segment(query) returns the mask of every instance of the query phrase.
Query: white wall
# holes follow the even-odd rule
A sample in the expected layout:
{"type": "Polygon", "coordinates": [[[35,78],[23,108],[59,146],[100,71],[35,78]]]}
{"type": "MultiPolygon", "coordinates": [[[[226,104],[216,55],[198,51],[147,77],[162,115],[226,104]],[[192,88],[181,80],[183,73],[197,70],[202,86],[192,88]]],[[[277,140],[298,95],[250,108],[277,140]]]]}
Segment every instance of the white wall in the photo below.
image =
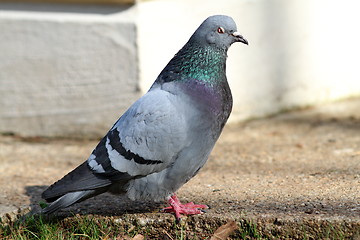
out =
{"type": "Polygon", "coordinates": [[[268,115],[286,109],[317,104],[328,101],[360,95],[360,64],[357,59],[360,54],[360,20],[359,9],[360,3],[356,1],[324,0],[231,0],[222,1],[213,0],[159,0],[140,3],[139,25],[140,73],[141,86],[145,91],[168,61],[182,46],[198,26],[207,16],[217,14],[224,14],[232,16],[237,23],[238,29],[249,42],[249,46],[235,44],[230,48],[227,67],[228,79],[234,96],[234,107],[232,115],[232,121],[268,115]]]}
{"type": "Polygon", "coordinates": [[[0,38],[0,132],[8,132],[28,136],[77,136],[98,137],[104,135],[111,126],[129,105],[141,95],[138,85],[138,72],[136,40],[136,25],[132,14],[127,13],[132,9],[121,8],[115,9],[98,6],[85,7],[74,5],[28,4],[0,4],[0,38]]]}
{"type": "Polygon", "coordinates": [[[249,45],[235,44],[230,48],[227,67],[229,82],[233,92],[234,102],[232,121],[268,115],[284,110],[360,95],[360,77],[358,57],[360,53],[360,24],[359,3],[355,0],[225,0],[149,0],[139,2],[133,7],[97,5],[0,3],[0,132],[11,132],[27,136],[101,136],[131,103],[144,93],[174,54],[180,49],[203,20],[210,15],[225,14],[232,16],[237,23],[238,29],[249,41],[249,45]]]}

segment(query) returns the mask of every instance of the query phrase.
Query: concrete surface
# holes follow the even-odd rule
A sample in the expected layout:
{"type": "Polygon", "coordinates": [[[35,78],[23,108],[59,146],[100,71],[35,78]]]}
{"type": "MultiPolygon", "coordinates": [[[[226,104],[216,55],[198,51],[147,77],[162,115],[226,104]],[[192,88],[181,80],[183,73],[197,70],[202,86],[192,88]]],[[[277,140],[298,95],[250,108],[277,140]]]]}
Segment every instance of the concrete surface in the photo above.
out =
{"type": "MultiPolygon", "coordinates": [[[[189,225],[196,224],[205,229],[206,225],[216,220],[225,221],[230,218],[241,222],[241,219],[253,219],[263,231],[276,231],[282,236],[289,234],[299,234],[286,239],[304,239],[304,234],[308,234],[309,239],[321,239],[318,234],[324,234],[332,229],[349,239],[358,239],[360,231],[360,115],[358,110],[360,106],[360,99],[353,99],[299,111],[286,113],[270,118],[249,121],[244,123],[227,125],[208,162],[198,175],[181,188],[177,195],[184,201],[207,204],[212,207],[206,214],[186,219],[189,225]]],[[[87,158],[97,141],[56,139],[26,138],[0,136],[0,145],[0,215],[4,219],[15,218],[19,207],[21,212],[27,212],[27,206],[38,208],[41,193],[47,186],[60,178],[87,158]],[[4,217],[5,212],[14,212],[4,217]]],[[[164,204],[134,203],[120,197],[104,194],[64,210],[59,214],[67,216],[72,212],[83,214],[93,214],[97,216],[112,216],[125,222],[144,220],[149,227],[160,222],[173,224],[174,217],[169,214],[159,214],[158,212],[164,204]]]]}
{"type": "Polygon", "coordinates": [[[250,42],[249,46],[238,44],[230,48],[227,68],[229,81],[234,95],[234,108],[231,121],[269,115],[283,110],[318,104],[360,94],[360,75],[357,58],[360,53],[360,30],[356,25],[360,20],[357,10],[360,4],[356,1],[324,0],[228,0],[220,4],[217,0],[154,0],[150,1],[139,1],[134,5],[115,5],[24,3],[0,2],[0,132],[13,132],[27,136],[78,136],[99,137],[135,99],[145,92],[171,57],[183,46],[193,32],[206,17],[215,14],[228,14],[234,18],[240,31],[250,42]]]}

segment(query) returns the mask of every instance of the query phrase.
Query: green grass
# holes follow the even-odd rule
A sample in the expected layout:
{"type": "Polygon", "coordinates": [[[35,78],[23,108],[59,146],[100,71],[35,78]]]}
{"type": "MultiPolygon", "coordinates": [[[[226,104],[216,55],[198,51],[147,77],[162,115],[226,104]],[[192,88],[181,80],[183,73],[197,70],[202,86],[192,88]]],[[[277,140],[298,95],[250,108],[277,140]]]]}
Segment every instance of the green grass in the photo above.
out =
{"type": "MultiPolygon", "coordinates": [[[[189,227],[187,224],[177,224],[173,223],[162,225],[150,226],[141,226],[136,223],[136,220],[124,219],[119,222],[113,220],[115,218],[87,215],[85,216],[76,215],[65,218],[52,218],[41,216],[30,216],[18,221],[8,224],[0,224],[0,239],[8,240],[13,239],[35,239],[39,240],[58,239],[62,240],[69,239],[84,239],[88,240],[97,239],[123,239],[125,236],[131,238],[138,234],[142,234],[147,239],[163,239],[165,236],[169,239],[179,240],[192,239],[207,239],[211,236],[218,226],[208,226],[203,229],[189,227]]],[[[235,236],[236,239],[262,239],[256,229],[256,225],[250,224],[240,226],[239,231],[236,231],[235,236]]]]}
{"type": "MultiPolygon", "coordinates": [[[[57,239],[61,240],[70,239],[88,240],[97,239],[123,239],[126,237],[130,239],[138,234],[145,236],[145,239],[164,239],[164,238],[176,240],[199,239],[209,239],[220,225],[225,224],[214,219],[210,219],[206,220],[202,219],[192,220],[181,224],[177,224],[169,220],[160,219],[150,224],[141,225],[136,217],[129,215],[124,215],[119,218],[88,215],[83,216],[77,215],[69,217],[61,218],[38,216],[32,216],[7,224],[0,224],[0,240],[7,240],[14,239],[19,240],[35,239],[40,240],[57,239]]],[[[345,231],[346,227],[342,226],[328,224],[312,226],[308,225],[304,225],[291,228],[285,228],[285,226],[277,226],[269,223],[258,225],[250,220],[241,219],[238,223],[238,229],[231,235],[231,239],[247,239],[252,240],[275,239],[345,239],[356,234],[360,234],[359,230],[356,226],[351,234],[345,231]]]]}
{"type": "Polygon", "coordinates": [[[239,233],[242,239],[265,239],[265,238],[261,236],[257,229],[256,223],[254,223],[251,221],[242,221],[240,224],[240,231],[239,233]]]}
{"type": "Polygon", "coordinates": [[[87,216],[83,217],[77,216],[65,219],[51,219],[40,216],[31,216],[8,225],[0,224],[0,239],[37,239],[41,240],[50,239],[101,239],[109,237],[115,237],[119,233],[113,224],[103,219],[99,220],[91,216],[87,216]]]}

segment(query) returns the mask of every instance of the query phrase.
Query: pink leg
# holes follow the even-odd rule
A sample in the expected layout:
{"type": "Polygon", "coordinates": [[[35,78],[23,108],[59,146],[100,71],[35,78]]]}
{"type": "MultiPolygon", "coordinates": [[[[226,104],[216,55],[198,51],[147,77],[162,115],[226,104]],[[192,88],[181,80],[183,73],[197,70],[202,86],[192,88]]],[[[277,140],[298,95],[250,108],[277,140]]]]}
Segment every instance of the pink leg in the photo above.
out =
{"type": "Polygon", "coordinates": [[[205,212],[200,209],[208,209],[209,207],[205,205],[196,205],[192,202],[184,204],[181,204],[175,193],[169,198],[168,202],[170,205],[170,207],[167,207],[162,210],[165,212],[171,213],[171,212],[175,213],[176,219],[179,220],[180,220],[181,216],[181,214],[190,215],[203,214],[201,213],[205,212]]]}

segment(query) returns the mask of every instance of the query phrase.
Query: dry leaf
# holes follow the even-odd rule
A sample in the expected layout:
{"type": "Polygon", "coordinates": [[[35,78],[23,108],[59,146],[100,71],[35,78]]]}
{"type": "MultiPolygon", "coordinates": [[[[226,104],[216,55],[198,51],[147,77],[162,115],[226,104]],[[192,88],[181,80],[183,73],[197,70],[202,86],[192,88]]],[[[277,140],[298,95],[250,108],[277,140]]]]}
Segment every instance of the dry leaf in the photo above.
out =
{"type": "Polygon", "coordinates": [[[230,221],[220,227],[215,231],[213,235],[210,239],[211,240],[226,240],[229,235],[235,231],[238,227],[235,221],[234,220],[230,220],[230,221]]]}
{"type": "Polygon", "coordinates": [[[140,234],[138,234],[131,239],[133,240],[144,240],[144,236],[140,234]]]}

